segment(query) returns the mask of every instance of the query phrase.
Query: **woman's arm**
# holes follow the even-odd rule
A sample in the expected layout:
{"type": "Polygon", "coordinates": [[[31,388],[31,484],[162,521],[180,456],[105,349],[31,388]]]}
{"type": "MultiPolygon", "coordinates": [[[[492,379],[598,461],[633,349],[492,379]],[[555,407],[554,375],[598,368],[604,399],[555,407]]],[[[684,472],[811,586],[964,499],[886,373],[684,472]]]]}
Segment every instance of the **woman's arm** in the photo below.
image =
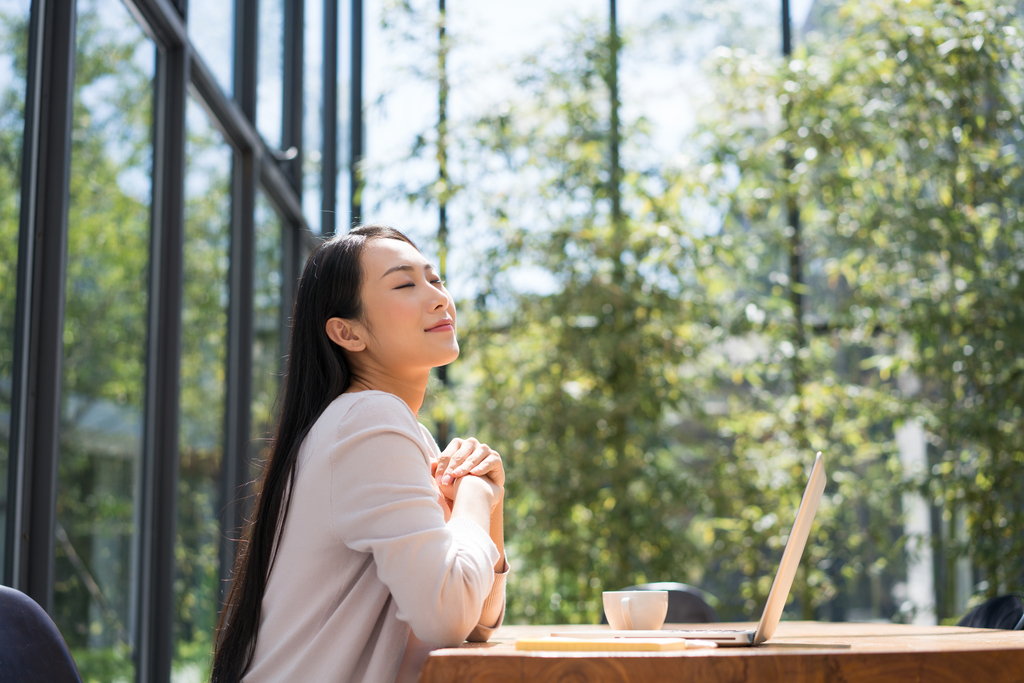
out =
{"type": "MultiPolygon", "coordinates": [[[[440,490],[446,510],[450,510],[455,498],[455,484],[463,478],[484,477],[490,480],[500,488],[504,481],[503,463],[499,454],[475,439],[453,439],[439,459],[432,464],[432,473],[440,490]]],[[[506,578],[509,568],[504,554],[503,531],[503,487],[501,499],[497,500],[491,510],[488,532],[500,555],[494,566],[494,583],[483,605],[479,621],[467,639],[476,642],[486,641],[501,624],[504,615],[506,578]]]]}
{"type": "Polygon", "coordinates": [[[392,409],[385,397],[360,402],[365,411],[349,417],[361,426],[357,431],[332,445],[332,521],[339,539],[354,550],[373,554],[379,579],[387,585],[398,607],[398,618],[409,623],[418,637],[432,645],[448,646],[462,642],[479,622],[482,607],[494,584],[494,567],[501,555],[489,536],[492,509],[501,488],[476,476],[460,485],[459,501],[447,525],[430,481],[429,453],[420,442],[419,427],[410,413],[405,425],[407,409],[382,420],[392,409]]]}
{"type": "Polygon", "coordinates": [[[503,539],[503,489],[502,496],[491,512],[489,534],[499,553],[499,559],[495,566],[495,573],[504,573],[506,562],[503,539]]]}
{"type": "MultiPolygon", "coordinates": [[[[451,519],[466,518],[474,522],[484,530],[489,532],[493,538],[494,531],[493,520],[495,516],[500,517],[503,490],[487,477],[467,476],[456,480],[454,486],[453,504],[451,519]],[[493,512],[497,507],[497,515],[493,512]]],[[[503,554],[503,545],[498,547],[499,554],[503,554]]]]}
{"type": "Polygon", "coordinates": [[[471,633],[467,636],[467,640],[478,642],[487,641],[503,620],[505,603],[505,576],[508,570],[504,554],[503,539],[503,490],[488,479],[476,476],[465,476],[455,481],[455,500],[452,513],[452,519],[463,518],[471,519],[482,528],[487,529],[499,552],[499,557],[494,566],[495,578],[490,592],[484,602],[478,623],[471,633]],[[490,488],[491,500],[490,509],[485,509],[485,498],[483,494],[485,487],[490,488]]]}
{"type": "Polygon", "coordinates": [[[455,498],[456,483],[471,475],[487,478],[499,488],[501,495],[496,499],[490,515],[489,525],[485,526],[501,557],[495,565],[495,572],[500,574],[505,572],[505,559],[503,539],[503,486],[505,478],[500,454],[474,438],[464,439],[457,438],[452,440],[441,456],[432,466],[432,473],[442,494],[451,499],[455,498]]]}
{"type": "MultiPolygon", "coordinates": [[[[455,499],[454,508],[464,510],[466,515],[473,515],[477,524],[483,521],[483,511],[475,506],[480,505],[470,497],[464,508],[460,508],[461,497],[473,496],[480,487],[474,484],[474,480],[489,483],[496,494],[490,509],[487,530],[499,553],[498,559],[494,566],[495,577],[490,593],[484,602],[478,624],[468,636],[468,640],[476,642],[487,641],[503,620],[505,605],[505,581],[508,570],[504,552],[503,535],[503,489],[495,484],[487,475],[479,476],[468,475],[457,479],[453,487],[455,499]]],[[[457,518],[453,508],[452,519],[457,518]]]]}
{"type": "Polygon", "coordinates": [[[494,566],[495,573],[504,573],[505,562],[503,535],[503,490],[486,477],[466,476],[456,480],[454,487],[454,502],[451,518],[467,517],[488,532],[498,551],[500,557],[494,566]]]}

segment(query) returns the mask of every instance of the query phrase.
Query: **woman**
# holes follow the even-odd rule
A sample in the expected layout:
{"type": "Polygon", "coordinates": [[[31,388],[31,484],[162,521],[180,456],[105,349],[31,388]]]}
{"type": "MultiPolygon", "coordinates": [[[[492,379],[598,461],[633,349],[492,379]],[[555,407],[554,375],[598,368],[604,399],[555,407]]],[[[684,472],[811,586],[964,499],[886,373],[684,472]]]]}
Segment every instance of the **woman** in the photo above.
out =
{"type": "Polygon", "coordinates": [[[431,368],[451,363],[458,355],[454,302],[431,265],[402,233],[386,227],[367,226],[322,243],[308,259],[298,288],[280,421],[265,467],[253,515],[240,548],[230,593],[218,630],[212,677],[214,683],[289,681],[373,681],[414,680],[430,646],[454,646],[468,638],[485,641],[503,618],[505,573],[502,527],[503,472],[500,455],[474,440],[455,440],[442,455],[416,417],[423,400],[431,368]]]}

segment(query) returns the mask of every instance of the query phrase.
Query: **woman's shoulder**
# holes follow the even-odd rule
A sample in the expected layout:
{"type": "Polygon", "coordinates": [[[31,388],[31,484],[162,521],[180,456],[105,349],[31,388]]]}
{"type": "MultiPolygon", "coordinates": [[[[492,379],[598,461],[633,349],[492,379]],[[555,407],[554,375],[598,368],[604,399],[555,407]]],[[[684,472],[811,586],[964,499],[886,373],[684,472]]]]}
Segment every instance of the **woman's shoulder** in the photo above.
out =
{"type": "Polygon", "coordinates": [[[404,432],[419,439],[422,433],[420,424],[406,403],[393,394],[376,390],[340,394],[327,408],[318,421],[322,426],[333,426],[358,431],[370,428],[385,428],[391,430],[404,432]]]}
{"type": "Polygon", "coordinates": [[[313,426],[304,444],[304,454],[300,456],[300,466],[308,460],[331,464],[333,468],[344,462],[347,468],[369,457],[378,469],[387,470],[390,462],[407,462],[408,458],[429,462],[432,452],[430,443],[424,438],[421,426],[407,404],[395,395],[380,391],[370,390],[339,395],[324,411],[313,426]]]}

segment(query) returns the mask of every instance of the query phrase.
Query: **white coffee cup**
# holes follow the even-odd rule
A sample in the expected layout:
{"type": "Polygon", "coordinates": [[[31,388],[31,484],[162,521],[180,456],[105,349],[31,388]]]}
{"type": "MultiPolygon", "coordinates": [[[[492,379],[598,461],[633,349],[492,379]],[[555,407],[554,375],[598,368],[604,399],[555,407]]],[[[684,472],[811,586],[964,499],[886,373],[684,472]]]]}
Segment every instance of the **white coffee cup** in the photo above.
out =
{"type": "Polygon", "coordinates": [[[657,630],[661,628],[666,618],[668,605],[668,591],[604,591],[603,596],[603,605],[610,627],[615,630],[657,630]]]}

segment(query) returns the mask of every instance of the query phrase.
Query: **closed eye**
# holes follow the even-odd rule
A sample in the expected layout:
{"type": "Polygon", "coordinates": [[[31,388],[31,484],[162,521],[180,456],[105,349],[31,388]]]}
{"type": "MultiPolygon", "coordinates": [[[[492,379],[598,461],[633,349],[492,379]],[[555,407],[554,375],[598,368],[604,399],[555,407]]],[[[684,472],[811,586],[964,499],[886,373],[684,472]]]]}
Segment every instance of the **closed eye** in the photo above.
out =
{"type": "Polygon", "coordinates": [[[445,282],[444,280],[438,279],[437,279],[429,281],[433,284],[437,285],[444,286],[445,282]]]}
{"type": "Polygon", "coordinates": [[[415,283],[407,283],[405,284],[404,284],[394,288],[395,290],[404,288],[413,287],[415,286],[415,283]]]}

